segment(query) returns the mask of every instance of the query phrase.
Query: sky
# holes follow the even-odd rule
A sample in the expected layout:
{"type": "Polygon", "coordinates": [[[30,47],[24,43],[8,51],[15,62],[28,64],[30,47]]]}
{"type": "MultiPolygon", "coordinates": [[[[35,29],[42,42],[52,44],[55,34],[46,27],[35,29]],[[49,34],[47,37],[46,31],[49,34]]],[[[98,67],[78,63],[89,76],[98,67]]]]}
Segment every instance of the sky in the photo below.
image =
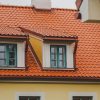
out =
{"type": "MultiPolygon", "coordinates": [[[[52,2],[52,7],[55,8],[65,8],[72,9],[76,9],[75,2],[77,0],[51,0],[52,2]]],[[[26,5],[30,5],[31,4],[31,0],[0,0],[0,4],[7,4],[5,5],[10,4],[10,6],[13,2],[13,4],[26,5]]]]}

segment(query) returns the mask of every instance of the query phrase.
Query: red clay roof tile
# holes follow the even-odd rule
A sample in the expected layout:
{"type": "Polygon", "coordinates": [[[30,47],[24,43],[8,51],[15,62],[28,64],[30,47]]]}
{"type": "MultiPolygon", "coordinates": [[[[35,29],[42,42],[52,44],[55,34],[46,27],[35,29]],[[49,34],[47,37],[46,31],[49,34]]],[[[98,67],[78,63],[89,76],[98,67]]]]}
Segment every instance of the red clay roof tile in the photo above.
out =
{"type": "Polygon", "coordinates": [[[7,36],[5,35],[13,36],[11,35],[16,36],[25,36],[26,34],[22,32],[20,28],[14,28],[6,26],[0,26],[0,35],[3,35],[7,36]]]}
{"type": "MultiPolygon", "coordinates": [[[[60,71],[50,70],[44,70],[36,63],[35,59],[32,55],[31,51],[28,46],[28,48],[26,60],[27,66],[28,67],[27,70],[0,70],[0,77],[42,77],[60,77],[71,78],[69,77],[76,78],[91,78],[100,79],[100,24],[96,23],[82,23],[81,20],[75,18],[75,14],[76,14],[79,12],[75,10],[59,9],[52,9],[51,11],[47,11],[37,10],[33,8],[27,7],[10,7],[0,6],[0,25],[15,27],[23,27],[30,30],[33,29],[38,31],[39,30],[33,28],[35,27],[48,27],[54,30],[58,30],[62,32],[61,34],[59,33],[57,34],[63,35],[65,34],[75,36],[73,35],[78,36],[79,42],[78,41],[78,46],[76,54],[76,69],[72,71],[73,70],[69,71],[65,70],[66,71],[58,70],[60,71]]],[[[56,35],[51,31],[46,35],[50,35],[49,34],[53,36],[56,35]]],[[[46,34],[45,32],[42,34],[46,34]]],[[[47,32],[50,30],[46,31],[47,32]]]]}

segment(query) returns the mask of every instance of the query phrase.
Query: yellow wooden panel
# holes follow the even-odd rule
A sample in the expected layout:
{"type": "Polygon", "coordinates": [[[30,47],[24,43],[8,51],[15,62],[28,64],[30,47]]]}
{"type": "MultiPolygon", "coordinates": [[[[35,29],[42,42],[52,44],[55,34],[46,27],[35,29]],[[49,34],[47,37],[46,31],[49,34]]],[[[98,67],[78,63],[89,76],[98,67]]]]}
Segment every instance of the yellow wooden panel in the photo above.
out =
{"type": "Polygon", "coordinates": [[[42,65],[42,40],[36,37],[30,35],[29,40],[31,44],[35,51],[35,52],[37,55],[42,65]]]}

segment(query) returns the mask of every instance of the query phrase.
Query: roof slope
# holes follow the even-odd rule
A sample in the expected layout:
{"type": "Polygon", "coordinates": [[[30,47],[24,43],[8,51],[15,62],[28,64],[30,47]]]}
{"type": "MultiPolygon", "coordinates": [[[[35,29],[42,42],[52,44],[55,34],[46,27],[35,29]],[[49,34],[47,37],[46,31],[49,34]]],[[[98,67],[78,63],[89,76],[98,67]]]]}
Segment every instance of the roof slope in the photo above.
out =
{"type": "Polygon", "coordinates": [[[22,32],[20,28],[14,28],[6,26],[0,26],[0,35],[2,35],[9,36],[7,35],[12,36],[12,35],[15,36],[25,36],[26,34],[22,32]]]}
{"type": "MultiPolygon", "coordinates": [[[[79,39],[78,46],[76,56],[76,70],[74,71],[47,71],[40,68],[35,62],[34,58],[30,52],[28,52],[28,56],[30,56],[31,57],[27,57],[27,64],[29,67],[27,71],[19,70],[0,70],[0,76],[7,77],[7,76],[12,77],[12,76],[17,77],[15,76],[26,77],[36,76],[39,77],[65,77],[65,78],[69,77],[76,78],[74,77],[80,78],[78,77],[92,78],[96,78],[94,79],[100,78],[100,24],[94,23],[83,23],[78,19],[75,18],[75,15],[79,12],[75,10],[61,9],[52,9],[51,11],[47,11],[37,10],[33,8],[29,7],[14,7],[0,6],[0,25],[6,26],[17,27],[23,27],[30,30],[34,31],[36,27],[40,27],[41,29],[46,28],[50,28],[56,30],[58,30],[62,32],[63,33],[59,34],[63,36],[66,32],[67,35],[78,36],[78,41],[79,39]]],[[[55,35],[51,33],[50,35],[54,36],[52,35],[55,35]]]]}

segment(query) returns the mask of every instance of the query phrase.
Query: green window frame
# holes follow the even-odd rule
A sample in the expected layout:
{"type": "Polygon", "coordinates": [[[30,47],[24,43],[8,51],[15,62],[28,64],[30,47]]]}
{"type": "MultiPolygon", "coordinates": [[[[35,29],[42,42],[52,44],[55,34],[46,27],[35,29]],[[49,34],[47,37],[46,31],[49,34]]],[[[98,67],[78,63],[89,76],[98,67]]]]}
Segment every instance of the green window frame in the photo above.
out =
{"type": "Polygon", "coordinates": [[[19,100],[40,100],[40,96],[19,96],[19,100]]]}
{"type": "Polygon", "coordinates": [[[1,45],[0,43],[0,67],[4,66],[3,67],[5,66],[6,67],[13,67],[17,66],[17,44],[6,44],[2,43],[1,45]]]}
{"type": "Polygon", "coordinates": [[[66,68],[66,45],[50,45],[50,66],[53,68],[66,68]]]}
{"type": "Polygon", "coordinates": [[[91,96],[73,96],[73,100],[93,100],[93,97],[91,96]]]}

